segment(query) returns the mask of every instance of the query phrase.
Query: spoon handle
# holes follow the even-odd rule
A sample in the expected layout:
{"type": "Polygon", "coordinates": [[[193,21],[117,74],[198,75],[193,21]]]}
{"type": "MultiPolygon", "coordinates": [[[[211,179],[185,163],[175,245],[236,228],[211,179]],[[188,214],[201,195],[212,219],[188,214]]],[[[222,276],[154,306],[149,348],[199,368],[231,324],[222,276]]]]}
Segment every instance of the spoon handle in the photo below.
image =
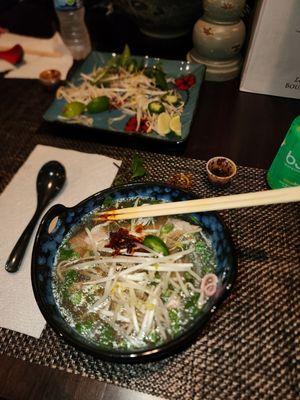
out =
{"type": "Polygon", "coordinates": [[[20,267],[22,261],[30,239],[33,231],[42,213],[43,209],[41,208],[37,208],[32,218],[18,240],[10,254],[5,265],[6,271],[13,273],[18,271],[20,267]]]}

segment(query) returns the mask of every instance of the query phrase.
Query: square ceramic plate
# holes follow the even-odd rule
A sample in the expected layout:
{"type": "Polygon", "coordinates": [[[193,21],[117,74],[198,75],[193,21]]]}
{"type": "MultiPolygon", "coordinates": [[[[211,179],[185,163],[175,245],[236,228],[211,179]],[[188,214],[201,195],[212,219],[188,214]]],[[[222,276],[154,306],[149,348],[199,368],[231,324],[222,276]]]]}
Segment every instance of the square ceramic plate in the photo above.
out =
{"type": "MultiPolygon", "coordinates": [[[[205,70],[205,66],[200,64],[192,64],[186,61],[167,60],[163,59],[138,56],[132,56],[140,63],[144,61],[145,67],[150,67],[160,62],[167,77],[172,77],[177,78],[189,74],[193,74],[196,80],[194,85],[187,90],[181,90],[180,92],[185,103],[184,110],[181,116],[182,128],[182,132],[181,136],[172,135],[160,136],[156,132],[146,133],[129,133],[124,130],[126,124],[130,117],[126,117],[120,121],[111,122],[116,117],[121,116],[121,110],[113,110],[93,115],[93,125],[88,129],[95,130],[102,130],[129,136],[141,136],[165,142],[180,143],[184,142],[187,138],[189,134],[191,124],[195,110],[199,93],[205,70]]],[[[81,73],[90,74],[95,67],[103,66],[112,56],[112,53],[92,52],[82,65],[77,69],[70,81],[75,84],[79,84],[81,73]]],[[[63,107],[66,101],[61,99],[55,99],[52,104],[43,117],[47,121],[52,122],[56,121],[69,124],[71,122],[65,122],[59,118],[63,107]]]]}

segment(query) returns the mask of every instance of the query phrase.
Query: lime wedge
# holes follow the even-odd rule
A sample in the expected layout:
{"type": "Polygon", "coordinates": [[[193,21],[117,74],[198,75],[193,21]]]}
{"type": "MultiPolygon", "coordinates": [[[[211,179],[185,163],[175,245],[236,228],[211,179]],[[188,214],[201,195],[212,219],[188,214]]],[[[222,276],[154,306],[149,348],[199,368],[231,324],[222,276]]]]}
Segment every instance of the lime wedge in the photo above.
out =
{"type": "Polygon", "coordinates": [[[85,108],[85,104],[82,103],[77,101],[72,102],[68,103],[63,107],[62,113],[62,116],[66,118],[70,118],[70,119],[78,116],[84,112],[85,108]]]}
{"type": "Polygon", "coordinates": [[[181,123],[180,116],[178,115],[171,118],[170,123],[170,128],[177,136],[181,136],[181,123]]]}
{"type": "Polygon", "coordinates": [[[158,134],[164,136],[170,132],[170,119],[171,121],[169,114],[165,112],[162,112],[162,113],[158,115],[157,122],[157,128],[156,130],[158,134]]]}

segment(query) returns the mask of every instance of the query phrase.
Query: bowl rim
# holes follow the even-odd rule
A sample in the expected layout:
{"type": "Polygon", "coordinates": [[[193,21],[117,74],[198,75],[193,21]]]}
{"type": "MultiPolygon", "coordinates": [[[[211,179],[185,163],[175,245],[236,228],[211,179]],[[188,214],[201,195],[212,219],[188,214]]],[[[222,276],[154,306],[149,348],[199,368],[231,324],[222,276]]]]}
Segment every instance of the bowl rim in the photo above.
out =
{"type": "MultiPolygon", "coordinates": [[[[122,190],[128,191],[140,188],[145,188],[149,186],[156,186],[173,190],[177,190],[183,195],[187,195],[194,199],[200,196],[189,190],[182,189],[178,187],[158,182],[151,181],[144,183],[127,183],[123,185],[115,186],[97,192],[88,197],[71,207],[66,207],[60,204],[53,205],[44,215],[39,225],[34,242],[32,254],[31,271],[31,280],[34,296],[37,304],[45,320],[58,336],[62,338],[76,349],[100,359],[111,362],[126,363],[142,363],[162,359],[166,357],[177,353],[185,349],[197,339],[201,330],[206,324],[213,314],[226,299],[231,292],[235,282],[237,274],[237,258],[234,243],[229,230],[224,222],[223,218],[217,212],[206,212],[201,214],[216,216],[222,226],[226,238],[231,248],[232,266],[227,273],[227,284],[223,292],[219,297],[215,299],[209,310],[197,318],[188,329],[178,336],[168,342],[156,347],[147,349],[135,350],[128,352],[115,351],[101,347],[92,348],[88,341],[78,340],[78,338],[63,329],[60,324],[50,315],[47,305],[39,288],[38,277],[35,266],[35,261],[38,255],[38,246],[43,227],[47,222],[52,220],[54,216],[57,216],[57,211],[68,211],[79,208],[84,204],[100,196],[104,198],[110,193],[122,190]]],[[[56,304],[58,312],[59,310],[56,304]]]]}

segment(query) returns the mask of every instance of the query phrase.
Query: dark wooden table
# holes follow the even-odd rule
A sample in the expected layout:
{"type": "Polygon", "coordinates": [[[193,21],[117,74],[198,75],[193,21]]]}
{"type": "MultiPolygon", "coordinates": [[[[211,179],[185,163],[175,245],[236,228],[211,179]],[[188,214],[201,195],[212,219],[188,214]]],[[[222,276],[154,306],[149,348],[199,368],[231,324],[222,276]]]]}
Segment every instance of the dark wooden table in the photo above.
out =
{"type": "MultiPolygon", "coordinates": [[[[171,148],[145,141],[110,138],[102,134],[92,137],[83,129],[77,129],[76,134],[68,128],[60,130],[60,134],[78,141],[88,140],[95,143],[95,150],[100,142],[118,146],[133,147],[143,150],[176,154],[183,157],[202,159],[207,159],[215,155],[223,155],[232,158],[237,164],[267,169],[286,133],[292,120],[300,113],[300,101],[239,92],[239,79],[221,83],[205,82],[202,86],[197,109],[189,138],[184,146],[171,148]]],[[[79,376],[31,364],[1,355],[0,360],[0,399],[82,399],[135,399],[134,394],[129,391],[79,376]]],[[[88,19],[94,45],[101,50],[120,50],[126,41],[130,44],[134,52],[173,58],[182,58],[191,47],[191,37],[167,42],[156,41],[143,37],[130,22],[118,16],[105,17],[102,7],[88,11],[88,19]]],[[[44,132],[57,134],[55,126],[50,126],[42,122],[42,115],[52,100],[53,94],[45,92],[36,81],[24,81],[6,80],[0,77],[0,122],[9,122],[18,129],[18,110],[12,111],[13,104],[25,104],[29,92],[42,99],[38,108],[28,112],[26,124],[21,126],[22,134],[29,137],[34,129],[44,132]]],[[[50,36],[53,29],[53,10],[48,1],[43,0],[39,10],[41,18],[36,18],[35,24],[30,23],[33,11],[36,15],[37,2],[26,1],[9,10],[3,11],[0,17],[0,24],[20,33],[46,36],[50,36]]],[[[0,146],[8,145],[10,138],[1,129],[0,123],[0,146]]],[[[149,398],[139,393],[136,399],[149,398]]],[[[20,166],[15,159],[14,171],[20,166]]]]}

